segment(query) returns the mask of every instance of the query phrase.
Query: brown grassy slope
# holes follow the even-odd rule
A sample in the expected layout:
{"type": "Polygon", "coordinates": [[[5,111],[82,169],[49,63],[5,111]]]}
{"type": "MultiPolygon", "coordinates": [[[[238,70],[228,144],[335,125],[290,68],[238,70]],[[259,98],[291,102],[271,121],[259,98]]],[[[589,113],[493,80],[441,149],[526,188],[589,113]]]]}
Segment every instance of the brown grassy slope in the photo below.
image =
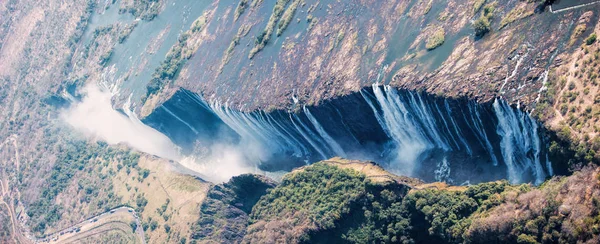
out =
{"type": "Polygon", "coordinates": [[[142,169],[146,169],[150,171],[149,176],[141,181],[139,179],[139,172],[133,172],[129,175],[124,171],[119,172],[112,180],[115,187],[116,194],[121,197],[123,203],[136,207],[138,195],[148,200],[140,214],[142,222],[149,225],[155,221],[158,227],[154,230],[147,228],[146,233],[150,243],[160,243],[164,242],[173,243],[178,242],[184,238],[188,239],[191,233],[192,224],[197,220],[200,205],[205,198],[210,185],[191,176],[179,174],[173,170],[167,161],[149,156],[140,157],[139,165],[142,169]],[[171,226],[170,232],[166,232],[165,225],[171,226]]]}

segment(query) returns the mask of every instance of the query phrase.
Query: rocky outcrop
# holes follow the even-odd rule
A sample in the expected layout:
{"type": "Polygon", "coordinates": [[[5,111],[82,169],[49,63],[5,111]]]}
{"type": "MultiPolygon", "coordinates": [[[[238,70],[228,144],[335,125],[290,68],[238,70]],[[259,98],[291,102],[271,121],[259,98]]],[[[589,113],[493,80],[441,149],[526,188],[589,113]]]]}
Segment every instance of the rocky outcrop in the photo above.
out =
{"type": "Polygon", "coordinates": [[[213,241],[217,243],[236,243],[240,242],[244,235],[248,222],[248,216],[256,203],[267,191],[276,185],[273,181],[263,176],[247,174],[233,177],[229,182],[213,186],[209,191],[206,198],[200,208],[200,218],[193,227],[194,231],[191,238],[207,241],[213,241]]]}

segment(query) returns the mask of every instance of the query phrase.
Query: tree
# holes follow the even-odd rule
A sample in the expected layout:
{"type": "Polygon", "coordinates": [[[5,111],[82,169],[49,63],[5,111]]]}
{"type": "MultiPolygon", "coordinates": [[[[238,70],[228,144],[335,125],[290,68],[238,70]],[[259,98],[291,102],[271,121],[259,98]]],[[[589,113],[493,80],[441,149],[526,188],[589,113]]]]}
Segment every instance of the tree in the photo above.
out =
{"type": "Polygon", "coordinates": [[[474,27],[476,37],[483,37],[484,35],[490,31],[490,23],[487,17],[483,16],[480,17],[480,18],[473,23],[473,29],[474,27]]]}
{"type": "Polygon", "coordinates": [[[137,228],[137,223],[135,221],[131,221],[130,224],[131,227],[133,232],[135,232],[137,228]]]}

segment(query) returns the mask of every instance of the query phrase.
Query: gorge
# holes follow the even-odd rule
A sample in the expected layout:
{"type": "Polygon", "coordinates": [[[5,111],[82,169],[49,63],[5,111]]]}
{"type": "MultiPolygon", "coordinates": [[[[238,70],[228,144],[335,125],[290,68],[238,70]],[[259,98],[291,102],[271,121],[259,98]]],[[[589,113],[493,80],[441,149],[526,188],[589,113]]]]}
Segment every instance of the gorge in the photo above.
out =
{"type": "Polygon", "coordinates": [[[543,126],[520,108],[511,106],[499,97],[491,103],[481,104],[465,99],[450,99],[415,91],[401,90],[376,83],[371,87],[363,89],[359,92],[327,101],[317,106],[298,105],[291,111],[282,110],[242,112],[228,107],[228,103],[216,100],[208,101],[198,95],[181,88],[168,100],[143,119],[145,123],[165,134],[187,153],[202,152],[197,147],[206,147],[216,141],[226,141],[242,145],[247,162],[267,171],[290,170],[297,167],[337,156],[376,161],[392,172],[415,177],[428,181],[444,181],[454,184],[473,183],[505,179],[513,183],[531,182],[538,184],[554,174],[553,166],[548,155],[548,135],[543,126]]]}

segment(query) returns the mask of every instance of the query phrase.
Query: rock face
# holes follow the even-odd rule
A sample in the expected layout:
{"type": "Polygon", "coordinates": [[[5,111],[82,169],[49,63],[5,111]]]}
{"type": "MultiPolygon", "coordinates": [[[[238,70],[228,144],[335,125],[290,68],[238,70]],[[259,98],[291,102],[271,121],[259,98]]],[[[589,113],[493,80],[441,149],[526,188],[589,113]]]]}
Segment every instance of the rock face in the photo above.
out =
{"type": "Polygon", "coordinates": [[[194,226],[194,231],[192,238],[223,243],[237,243],[241,241],[245,233],[246,228],[248,224],[248,216],[256,203],[267,191],[275,186],[275,183],[269,179],[261,176],[248,174],[234,177],[226,183],[213,186],[209,191],[207,197],[200,207],[200,218],[194,226]]]}
{"type": "Polygon", "coordinates": [[[254,151],[246,153],[249,162],[258,162],[265,171],[290,170],[305,164],[337,156],[379,161],[387,169],[400,174],[416,177],[428,181],[445,181],[460,184],[467,181],[473,183],[492,180],[507,179],[514,183],[529,182],[539,184],[554,173],[553,167],[561,174],[566,170],[560,165],[552,166],[546,145],[548,139],[544,128],[528,114],[510,106],[503,99],[487,104],[479,104],[463,99],[453,99],[433,96],[426,93],[398,90],[389,86],[373,86],[356,93],[336,98],[318,106],[306,106],[296,105],[296,112],[277,110],[270,112],[239,112],[216,102],[210,103],[186,90],[180,90],[143,120],[145,123],[155,127],[188,151],[200,151],[213,143],[226,140],[236,143],[254,145],[253,149],[263,152],[259,157],[249,156],[254,151]]]}

